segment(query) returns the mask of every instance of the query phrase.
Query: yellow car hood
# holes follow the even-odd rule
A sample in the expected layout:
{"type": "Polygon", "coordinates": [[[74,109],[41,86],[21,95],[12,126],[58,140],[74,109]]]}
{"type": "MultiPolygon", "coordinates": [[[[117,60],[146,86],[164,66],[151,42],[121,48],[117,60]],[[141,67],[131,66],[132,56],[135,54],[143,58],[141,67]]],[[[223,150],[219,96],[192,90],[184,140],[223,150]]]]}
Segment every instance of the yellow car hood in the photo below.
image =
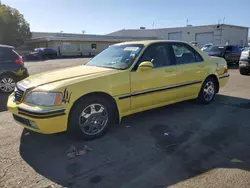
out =
{"type": "Polygon", "coordinates": [[[57,70],[43,73],[34,75],[29,77],[26,79],[18,83],[18,86],[26,89],[29,88],[40,86],[46,84],[52,83],[54,82],[61,81],[73,78],[89,76],[98,75],[96,76],[103,74],[101,73],[106,73],[115,71],[117,70],[106,68],[91,66],[81,65],[79,66],[62,69],[57,70]]]}

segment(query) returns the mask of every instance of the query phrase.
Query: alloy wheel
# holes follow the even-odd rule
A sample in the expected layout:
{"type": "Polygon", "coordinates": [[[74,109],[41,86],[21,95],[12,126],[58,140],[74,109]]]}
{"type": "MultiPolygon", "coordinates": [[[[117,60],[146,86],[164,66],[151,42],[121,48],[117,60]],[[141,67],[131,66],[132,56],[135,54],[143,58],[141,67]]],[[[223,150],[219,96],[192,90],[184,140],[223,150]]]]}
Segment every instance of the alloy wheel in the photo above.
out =
{"type": "Polygon", "coordinates": [[[204,87],[203,94],[204,99],[208,102],[212,100],[215,94],[215,86],[213,82],[212,81],[208,81],[205,85],[204,87]]]}
{"type": "Polygon", "coordinates": [[[16,83],[15,82],[13,78],[7,77],[5,77],[1,79],[0,82],[0,90],[7,93],[14,91],[16,83]]]}
{"type": "Polygon", "coordinates": [[[106,127],[108,120],[108,112],[106,108],[106,107],[101,104],[91,104],[84,109],[80,115],[79,120],[79,125],[81,129],[85,134],[90,135],[95,135],[99,133],[106,127]]]}

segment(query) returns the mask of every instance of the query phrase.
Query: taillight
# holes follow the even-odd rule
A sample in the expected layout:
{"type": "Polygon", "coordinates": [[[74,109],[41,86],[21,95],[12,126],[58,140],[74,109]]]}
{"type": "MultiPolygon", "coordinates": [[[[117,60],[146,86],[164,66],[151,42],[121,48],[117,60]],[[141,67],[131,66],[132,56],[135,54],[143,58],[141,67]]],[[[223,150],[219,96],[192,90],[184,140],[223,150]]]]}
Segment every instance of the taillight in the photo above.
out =
{"type": "Polygon", "coordinates": [[[15,60],[15,63],[19,65],[23,65],[22,57],[21,56],[17,56],[19,57],[15,60]]]}
{"type": "Polygon", "coordinates": [[[224,74],[228,73],[228,69],[227,65],[224,66],[224,70],[223,74],[224,74]]]}

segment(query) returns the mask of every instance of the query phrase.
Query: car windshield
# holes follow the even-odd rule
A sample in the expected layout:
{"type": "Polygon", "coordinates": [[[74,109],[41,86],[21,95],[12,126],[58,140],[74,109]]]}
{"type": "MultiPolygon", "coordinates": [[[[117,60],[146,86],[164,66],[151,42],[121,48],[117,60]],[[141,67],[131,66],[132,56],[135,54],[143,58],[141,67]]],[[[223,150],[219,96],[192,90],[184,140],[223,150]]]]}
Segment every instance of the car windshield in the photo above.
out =
{"type": "Polygon", "coordinates": [[[207,48],[206,51],[209,52],[221,52],[225,51],[225,46],[211,46],[207,48]]]}
{"type": "Polygon", "coordinates": [[[246,47],[242,50],[245,51],[250,51],[250,47],[246,47]]]}
{"type": "Polygon", "coordinates": [[[96,56],[85,65],[92,66],[94,66],[110,68],[117,69],[121,69],[121,70],[129,68],[134,61],[134,60],[140,52],[144,46],[145,45],[139,44],[130,44],[126,45],[114,45],[109,47],[105,50],[96,56]]]}

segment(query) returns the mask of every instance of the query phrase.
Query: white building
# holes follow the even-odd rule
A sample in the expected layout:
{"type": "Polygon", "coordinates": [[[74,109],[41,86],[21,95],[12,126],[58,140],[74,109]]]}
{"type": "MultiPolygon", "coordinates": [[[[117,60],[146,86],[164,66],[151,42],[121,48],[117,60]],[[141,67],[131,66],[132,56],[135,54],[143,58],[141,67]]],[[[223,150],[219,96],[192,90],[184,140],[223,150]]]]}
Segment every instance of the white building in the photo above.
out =
{"type": "Polygon", "coordinates": [[[109,46],[114,44],[127,41],[140,40],[147,40],[158,39],[155,37],[151,37],[129,36],[118,36],[96,35],[81,34],[63,33],[57,33],[37,32],[32,32],[32,37],[30,40],[26,41],[26,45],[29,51],[35,48],[41,48],[43,47],[48,48],[52,48],[58,51],[62,55],[79,55],[83,56],[96,55],[109,46]]]}
{"type": "Polygon", "coordinates": [[[208,43],[219,44],[231,44],[241,46],[248,46],[248,27],[237,26],[224,24],[215,25],[192,26],[184,27],[169,28],[153,29],[125,29],[121,30],[108,34],[108,36],[114,36],[147,37],[157,37],[158,39],[175,40],[180,40],[188,42],[196,41],[199,47],[203,45],[208,43]]]}

